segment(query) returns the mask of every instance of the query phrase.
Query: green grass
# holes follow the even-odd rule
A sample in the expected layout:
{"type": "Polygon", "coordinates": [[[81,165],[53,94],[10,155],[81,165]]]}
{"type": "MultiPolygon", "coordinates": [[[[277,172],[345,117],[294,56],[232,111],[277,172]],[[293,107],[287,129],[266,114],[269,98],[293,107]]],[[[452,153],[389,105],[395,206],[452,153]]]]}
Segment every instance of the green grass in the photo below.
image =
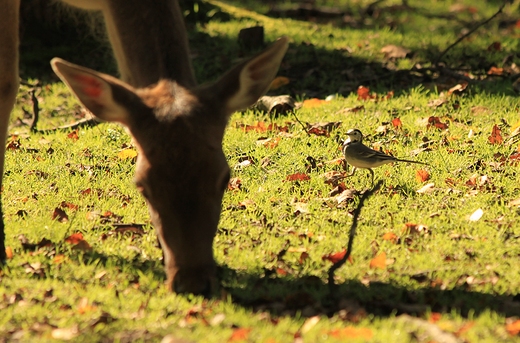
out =
{"type": "MultiPolygon", "coordinates": [[[[394,15],[406,24],[395,29],[370,27],[358,30],[333,25],[269,18],[236,9],[230,9],[232,20],[225,22],[211,21],[191,36],[198,77],[207,81],[237,60],[240,53],[234,41],[239,29],[258,22],[264,24],[269,42],[282,34],[291,37],[291,45],[279,74],[291,77],[291,82],[276,92],[291,94],[300,100],[334,94],[335,98],[317,107],[304,106],[296,112],[300,122],[342,122],[327,136],[307,135],[292,116],[273,119],[251,110],[233,115],[222,144],[234,177],[241,180],[241,189],[226,192],[214,252],[220,268],[222,295],[211,300],[167,293],[160,255],[144,202],[132,183],[134,161],[117,154],[132,143],[121,127],[109,123],[78,131],[78,140],[68,137],[68,133],[28,134],[25,127],[10,128],[21,147],[8,150],[2,194],[6,225],[7,244],[15,253],[0,275],[0,341],[50,341],[67,338],[79,342],[118,342],[159,341],[167,334],[197,342],[239,341],[240,332],[248,342],[292,342],[301,334],[305,342],[429,342],[441,339],[429,331],[433,326],[464,342],[520,342],[505,328],[520,317],[520,224],[520,208],[508,204],[520,196],[519,162],[507,160],[520,146],[489,143],[493,125],[500,125],[505,140],[518,120],[518,100],[507,77],[470,84],[461,96],[453,96],[438,109],[427,104],[439,98],[442,90],[456,85],[459,81],[446,77],[415,81],[395,73],[364,83],[363,77],[377,75],[384,61],[380,49],[391,42],[420,52],[398,64],[406,69],[420,60],[431,60],[457,37],[460,27],[452,22],[432,20],[425,28],[413,14],[394,15]],[[354,244],[353,261],[336,271],[339,299],[330,299],[326,279],[330,263],[322,257],[345,249],[357,197],[338,205],[323,174],[343,171],[343,165],[329,162],[341,157],[340,142],[349,128],[358,128],[366,135],[366,143],[399,157],[427,162],[429,166],[402,164],[386,165],[374,170],[377,179],[384,179],[383,188],[364,203],[354,244]],[[383,101],[359,101],[355,90],[362,84],[381,95],[396,91],[393,98],[383,101]],[[289,133],[244,131],[239,124],[255,125],[259,122],[287,125],[289,133]],[[114,235],[113,222],[142,224],[142,232],[114,235]],[[46,237],[53,245],[31,251],[23,248],[19,235],[36,244],[46,237]],[[79,231],[92,249],[77,249],[65,239],[79,231]],[[203,44],[221,45],[222,58],[204,55],[203,44]],[[450,125],[448,130],[427,127],[427,120],[434,115],[450,125]],[[370,268],[370,261],[384,252],[387,260],[384,269],[370,268]],[[416,234],[404,230],[406,224],[422,224],[428,229],[416,234]],[[52,220],[55,208],[64,208],[69,221],[52,220]],[[286,181],[288,175],[302,172],[311,178],[305,181],[286,181]],[[275,147],[263,146],[256,141],[266,137],[280,140],[275,147]],[[431,179],[421,182],[415,177],[418,169],[428,170],[431,179]],[[427,183],[434,183],[434,191],[425,195],[416,192],[427,183]],[[467,219],[479,208],[484,212],[476,222],[467,219]],[[429,151],[412,154],[427,140],[429,151]],[[244,168],[236,166],[246,158],[254,163],[244,168]],[[397,243],[383,238],[386,233],[394,233],[397,243]],[[393,118],[401,118],[402,128],[392,126],[393,118]],[[443,31],[432,31],[430,26],[442,24],[443,31]],[[363,104],[361,112],[345,111],[363,104]],[[310,167],[308,156],[316,160],[316,168],[310,167]],[[349,46],[354,50],[347,54],[340,48],[349,46]]],[[[449,66],[460,66],[455,57],[465,52],[473,72],[481,72],[515,51],[514,32],[502,37],[503,49],[493,54],[485,50],[503,32],[492,23],[447,56],[449,66]]],[[[40,129],[72,122],[80,108],[61,83],[44,85],[38,92],[42,118],[40,129]]],[[[361,170],[343,181],[346,188],[361,192],[370,186],[368,172],[361,170]]],[[[28,87],[22,87],[13,119],[23,116],[22,107],[30,109],[28,87]]],[[[478,6],[480,19],[496,10],[492,2],[478,6]]],[[[430,11],[442,11],[441,3],[432,2],[430,11]]]]}

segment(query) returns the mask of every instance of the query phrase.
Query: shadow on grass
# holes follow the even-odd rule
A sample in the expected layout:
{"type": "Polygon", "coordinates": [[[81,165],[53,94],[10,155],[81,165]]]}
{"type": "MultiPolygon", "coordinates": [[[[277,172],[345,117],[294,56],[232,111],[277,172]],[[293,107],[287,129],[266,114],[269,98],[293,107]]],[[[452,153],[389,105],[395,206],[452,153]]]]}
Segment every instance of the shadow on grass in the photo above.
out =
{"type": "Polygon", "coordinates": [[[267,311],[275,315],[310,316],[319,314],[331,316],[345,311],[351,315],[355,315],[360,310],[376,316],[385,317],[392,315],[407,314],[418,316],[431,312],[448,313],[455,312],[466,318],[479,315],[486,311],[492,311],[504,316],[511,316],[520,314],[520,295],[496,295],[470,290],[471,286],[465,284],[454,289],[444,290],[428,286],[429,280],[424,279],[417,283],[419,287],[412,289],[389,283],[375,282],[365,285],[357,280],[349,280],[338,285],[337,293],[335,297],[330,297],[328,285],[317,277],[292,278],[288,277],[281,278],[264,274],[240,273],[222,266],[220,273],[225,281],[233,280],[233,285],[224,286],[225,290],[231,295],[234,303],[256,311],[267,311]]]}
{"type": "MultiPolygon", "coordinates": [[[[356,91],[360,85],[368,86],[374,91],[384,94],[389,91],[394,91],[399,94],[421,85],[432,88],[437,84],[452,86],[460,82],[453,74],[441,77],[434,71],[400,70],[395,67],[395,61],[379,59],[369,60],[354,56],[346,49],[327,50],[304,42],[292,43],[279,72],[291,80],[289,84],[276,91],[277,94],[289,94],[293,96],[324,97],[330,94],[347,95],[356,91]]],[[[109,74],[116,74],[116,68],[107,42],[88,33],[89,21],[80,19],[61,19],[57,24],[53,21],[42,24],[37,16],[28,11],[22,19],[23,34],[21,45],[21,75],[23,79],[36,78],[48,83],[57,81],[49,66],[50,58],[57,56],[78,64],[109,74]]],[[[243,57],[252,55],[255,51],[242,51],[235,37],[222,36],[210,36],[206,33],[190,30],[190,41],[195,71],[198,79],[201,83],[216,79],[243,57]]],[[[501,59],[507,57],[505,52],[490,53],[482,50],[476,40],[475,44],[466,42],[464,46],[456,47],[449,52],[450,60],[459,61],[455,67],[464,67],[483,74],[496,64],[497,56],[501,59]]],[[[511,82],[507,77],[495,79],[491,82],[480,83],[480,87],[492,94],[513,94],[511,82]]],[[[440,54],[440,48],[433,46],[410,47],[414,52],[414,60],[432,61],[440,54]]],[[[332,35],[327,38],[332,41],[336,38],[332,35]]]]}

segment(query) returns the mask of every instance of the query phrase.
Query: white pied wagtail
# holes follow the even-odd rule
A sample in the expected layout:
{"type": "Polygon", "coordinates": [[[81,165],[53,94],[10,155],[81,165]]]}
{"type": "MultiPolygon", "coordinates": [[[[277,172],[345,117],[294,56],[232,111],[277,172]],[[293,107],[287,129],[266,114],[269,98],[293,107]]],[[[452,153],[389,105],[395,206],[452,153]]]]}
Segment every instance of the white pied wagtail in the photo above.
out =
{"type": "Polygon", "coordinates": [[[371,174],[372,179],[371,181],[373,186],[374,174],[371,168],[374,168],[386,164],[394,162],[406,162],[427,165],[426,163],[415,161],[400,159],[397,158],[372,149],[363,144],[363,135],[361,131],[357,129],[352,129],[347,132],[348,137],[343,144],[342,150],[346,160],[349,164],[353,166],[353,170],[349,176],[353,176],[357,168],[367,169],[371,174]]]}

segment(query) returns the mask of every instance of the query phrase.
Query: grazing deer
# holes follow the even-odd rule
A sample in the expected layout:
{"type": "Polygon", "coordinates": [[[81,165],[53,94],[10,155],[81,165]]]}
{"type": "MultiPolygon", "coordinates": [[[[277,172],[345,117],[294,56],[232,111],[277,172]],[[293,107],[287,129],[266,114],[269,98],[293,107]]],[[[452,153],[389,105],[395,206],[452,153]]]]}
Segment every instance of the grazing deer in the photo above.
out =
{"type": "MultiPolygon", "coordinates": [[[[215,83],[197,86],[188,53],[187,34],[177,0],[62,0],[71,5],[90,10],[102,10],[109,39],[117,61],[122,80],[54,58],[51,63],[54,70],[87,109],[101,120],[122,123],[131,134],[139,152],[136,165],[135,183],[145,198],[163,253],[168,286],[173,292],[207,294],[216,284],[216,268],[212,247],[220,215],[223,192],[227,188],[230,172],[221,145],[228,119],[233,112],[248,107],[265,93],[277,72],[288,45],[287,37],[281,38],[263,52],[231,69],[215,83]]],[[[14,104],[18,86],[18,30],[19,0],[0,0],[0,155],[0,171],[2,176],[8,119],[14,104]]],[[[6,261],[3,218],[0,225],[0,261],[6,261]]]]}

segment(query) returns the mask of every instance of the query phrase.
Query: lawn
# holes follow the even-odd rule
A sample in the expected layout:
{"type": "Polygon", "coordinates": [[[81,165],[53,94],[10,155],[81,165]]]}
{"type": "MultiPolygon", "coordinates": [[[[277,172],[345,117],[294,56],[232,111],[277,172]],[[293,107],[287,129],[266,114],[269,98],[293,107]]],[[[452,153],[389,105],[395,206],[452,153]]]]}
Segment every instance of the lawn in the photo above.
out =
{"type": "Polygon", "coordinates": [[[47,129],[88,116],[64,86],[45,75],[36,79],[21,65],[27,78],[21,87],[10,130],[2,195],[10,260],[0,273],[0,342],[23,341],[125,342],[156,341],[177,342],[520,342],[520,122],[517,79],[520,72],[518,2],[505,6],[503,13],[442,54],[456,39],[496,12],[502,3],[458,1],[408,1],[412,7],[403,8],[401,1],[384,1],[373,8],[363,1],[317,1],[323,11],[301,18],[297,3],[285,2],[274,7],[233,1],[214,4],[204,23],[192,24],[190,37],[196,73],[202,81],[210,80],[252,52],[241,50],[236,40],[239,29],[262,24],[268,43],[285,34],[292,41],[279,73],[279,87],[269,95],[290,94],[299,103],[294,114],[272,115],[250,109],[232,116],[222,145],[233,174],[223,201],[220,225],[213,245],[222,287],[213,299],[167,293],[160,252],[144,201],[132,183],[136,152],[123,128],[113,124],[47,133],[32,133],[18,121],[32,111],[31,91],[36,95],[40,110],[39,129],[47,129]],[[328,270],[346,249],[355,211],[363,194],[371,188],[369,171],[359,170],[349,178],[340,145],[351,127],[363,131],[366,145],[397,157],[425,162],[429,165],[397,163],[374,168],[376,182],[382,180],[382,187],[363,202],[350,259],[334,273],[334,293],[328,285],[328,270]],[[332,5],[342,13],[328,18],[322,13],[332,5]]]}

